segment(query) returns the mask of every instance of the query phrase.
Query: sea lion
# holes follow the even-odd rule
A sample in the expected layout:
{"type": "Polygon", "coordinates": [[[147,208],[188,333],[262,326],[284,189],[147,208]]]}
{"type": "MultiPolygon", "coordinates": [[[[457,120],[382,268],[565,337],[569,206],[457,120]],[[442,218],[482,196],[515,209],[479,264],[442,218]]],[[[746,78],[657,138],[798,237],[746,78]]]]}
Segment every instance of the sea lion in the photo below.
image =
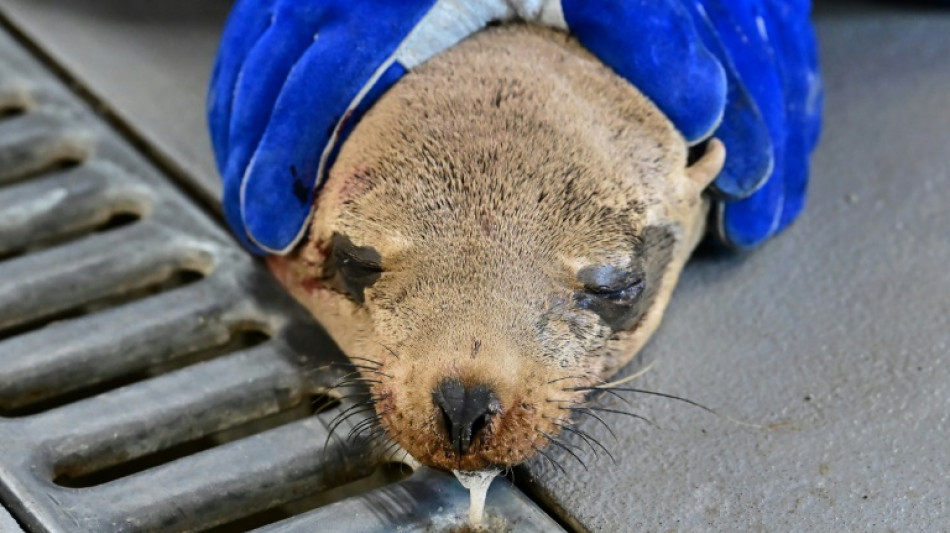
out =
{"type": "Polygon", "coordinates": [[[343,350],[363,366],[380,424],[392,438],[420,463],[443,469],[478,470],[516,465],[544,450],[574,418],[588,391],[632,359],[657,328],[682,268],[706,230],[710,201],[704,192],[723,166],[725,147],[713,138],[689,164],[688,142],[654,104],[566,33],[519,23],[487,28],[408,73],[372,106],[346,140],[317,199],[308,235],[292,254],[268,257],[268,265],[284,286],[317,318],[343,350]]]}

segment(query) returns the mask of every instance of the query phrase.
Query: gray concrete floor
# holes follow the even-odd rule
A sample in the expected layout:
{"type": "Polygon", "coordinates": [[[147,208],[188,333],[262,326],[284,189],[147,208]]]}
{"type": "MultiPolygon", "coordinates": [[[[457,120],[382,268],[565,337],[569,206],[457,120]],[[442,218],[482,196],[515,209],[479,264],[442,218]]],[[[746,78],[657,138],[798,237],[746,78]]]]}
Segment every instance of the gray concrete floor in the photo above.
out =
{"type": "MultiPolygon", "coordinates": [[[[686,271],[662,328],[644,354],[658,364],[635,385],[680,395],[716,408],[720,416],[659,398],[631,397],[635,410],[658,421],[659,430],[622,416],[604,416],[620,439],[615,441],[598,423],[583,426],[612,449],[618,464],[602,458],[586,470],[562,455],[568,475],[539,474],[534,490],[576,527],[593,531],[936,531],[950,525],[950,363],[945,359],[950,343],[950,11],[910,5],[905,2],[818,2],[817,17],[827,89],[827,119],[823,140],[815,157],[809,210],[787,233],[756,252],[739,257],[697,257],[686,271]]],[[[151,2],[147,0],[0,0],[0,9],[189,176],[207,198],[219,191],[204,130],[204,91],[217,35],[229,2],[221,0],[151,2]]],[[[607,398],[608,407],[630,408],[607,398]]]]}
{"type": "Polygon", "coordinates": [[[95,94],[113,112],[143,135],[157,152],[189,178],[209,205],[219,196],[220,186],[205,128],[205,96],[218,39],[231,3],[225,0],[0,0],[0,10],[69,70],[72,75],[95,94]]]}

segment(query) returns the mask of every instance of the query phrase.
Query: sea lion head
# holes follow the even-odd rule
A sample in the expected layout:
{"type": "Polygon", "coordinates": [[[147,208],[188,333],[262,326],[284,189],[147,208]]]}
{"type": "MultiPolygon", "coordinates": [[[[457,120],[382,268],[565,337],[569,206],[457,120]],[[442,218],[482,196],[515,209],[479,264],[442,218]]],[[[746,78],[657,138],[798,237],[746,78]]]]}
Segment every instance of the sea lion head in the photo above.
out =
{"type": "Polygon", "coordinates": [[[695,164],[687,165],[688,145],[670,122],[648,99],[563,33],[522,25],[488,28],[408,74],[372,107],[344,144],[318,200],[308,237],[293,255],[270,258],[271,269],[365,371],[382,428],[419,462],[444,469],[473,470],[518,464],[550,445],[584,402],[585,390],[630,360],[656,328],[681,269],[703,233],[709,204],[702,192],[723,166],[724,147],[714,140],[695,164]]]}

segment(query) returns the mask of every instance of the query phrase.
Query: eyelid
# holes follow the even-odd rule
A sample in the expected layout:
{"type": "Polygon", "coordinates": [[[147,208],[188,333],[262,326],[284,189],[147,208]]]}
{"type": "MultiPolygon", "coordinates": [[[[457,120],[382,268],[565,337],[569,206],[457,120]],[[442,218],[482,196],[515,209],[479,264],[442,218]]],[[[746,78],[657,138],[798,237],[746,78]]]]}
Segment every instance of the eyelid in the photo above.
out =
{"type": "Polygon", "coordinates": [[[588,291],[598,295],[609,295],[625,291],[634,288],[638,286],[642,286],[644,283],[642,276],[618,286],[614,287],[599,286],[591,287],[584,287],[588,291]]]}
{"type": "Polygon", "coordinates": [[[351,265],[356,267],[380,272],[383,271],[382,265],[375,263],[369,262],[351,255],[345,251],[340,251],[341,256],[340,260],[348,266],[351,265]]]}
{"type": "Polygon", "coordinates": [[[585,284],[584,288],[588,290],[606,293],[619,291],[629,288],[638,284],[643,283],[644,274],[637,272],[625,272],[622,278],[616,280],[614,284],[606,285],[585,284]]]}
{"type": "Polygon", "coordinates": [[[360,268],[381,271],[381,259],[378,253],[374,248],[367,246],[359,246],[351,241],[346,235],[335,232],[332,237],[331,241],[332,249],[331,253],[334,260],[340,266],[348,266],[352,268],[360,268]]]}
{"type": "Polygon", "coordinates": [[[585,286],[585,289],[592,292],[600,294],[607,294],[623,290],[629,287],[630,285],[615,286],[613,287],[600,285],[598,286],[585,286]]]}

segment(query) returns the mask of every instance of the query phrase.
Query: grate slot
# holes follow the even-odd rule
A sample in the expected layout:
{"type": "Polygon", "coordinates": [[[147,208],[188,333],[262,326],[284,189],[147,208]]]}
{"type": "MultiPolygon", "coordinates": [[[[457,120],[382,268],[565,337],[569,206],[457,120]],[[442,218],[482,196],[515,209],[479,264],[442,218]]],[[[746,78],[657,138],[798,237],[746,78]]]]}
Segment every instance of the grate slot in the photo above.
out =
{"type": "Polygon", "coordinates": [[[237,426],[229,428],[171,446],[146,455],[105,468],[76,476],[60,475],[53,481],[58,485],[70,488],[86,488],[104,484],[160,466],[188,456],[209,450],[233,441],[270,430],[308,417],[313,415],[312,404],[305,400],[293,406],[237,426]]]}
{"type": "Polygon", "coordinates": [[[10,106],[4,106],[0,103],[0,122],[21,116],[26,113],[26,107],[10,106]]]}
{"type": "Polygon", "coordinates": [[[33,113],[24,113],[0,122],[0,185],[8,185],[27,180],[46,173],[74,166],[86,160],[92,152],[92,144],[88,132],[63,127],[55,118],[33,113]]]}
{"type": "Polygon", "coordinates": [[[272,345],[266,343],[250,350],[196,365],[40,414],[30,419],[30,425],[47,436],[46,452],[55,465],[55,473],[60,476],[76,477],[281,411],[301,403],[307,395],[306,385],[294,367],[275,353],[272,345]],[[73,424],[78,418],[85,421],[80,425],[73,424]]]}
{"type": "Polygon", "coordinates": [[[203,258],[200,253],[155,237],[154,229],[145,222],[105,234],[91,236],[72,246],[53,249],[5,262],[0,264],[0,334],[6,337],[43,326],[51,320],[69,318],[136,298],[155,292],[186,284],[200,278],[202,272],[210,270],[210,258],[203,258]],[[176,274],[183,276],[176,280],[176,274]]]}
{"type": "Polygon", "coordinates": [[[142,380],[263,343],[270,336],[245,321],[221,316],[220,303],[210,299],[204,294],[215,290],[213,286],[199,286],[192,290],[176,291],[86,318],[57,323],[41,331],[16,337],[0,346],[0,416],[9,418],[32,415],[142,380]],[[98,331],[120,326],[120,336],[89,335],[89,331],[98,331]]]}
{"type": "MultiPolygon", "coordinates": [[[[0,342],[28,333],[42,331],[49,326],[78,319],[88,315],[105,311],[122,306],[130,302],[143,299],[179,288],[187,286],[203,279],[203,274],[195,271],[181,268],[177,268],[160,278],[149,280],[143,286],[113,295],[96,299],[77,306],[48,313],[32,320],[20,323],[13,327],[0,330],[0,342]]],[[[87,334],[96,334],[100,332],[87,332],[87,334]]]]}
{"type": "Polygon", "coordinates": [[[347,448],[322,449],[327,431],[317,417],[312,417],[243,439],[107,484],[82,490],[68,509],[74,519],[90,525],[92,531],[132,532],[145,531],[157,533],[202,530],[293,501],[314,492],[327,490],[370,475],[375,469],[364,442],[353,443],[347,448]],[[103,513],[80,504],[87,501],[109,501],[109,509],[103,513]]]}
{"type": "Polygon", "coordinates": [[[31,106],[32,102],[28,93],[23,87],[9,86],[0,87],[0,122],[21,116],[26,113],[31,106]]]}
{"type": "Polygon", "coordinates": [[[165,364],[177,357],[189,354],[203,347],[219,346],[227,342],[232,332],[241,329],[253,329],[251,322],[231,310],[231,293],[219,286],[212,277],[208,282],[164,293],[91,315],[51,324],[42,329],[16,336],[0,343],[0,409],[11,410],[45,400],[127,374],[165,364]]]}
{"type": "Polygon", "coordinates": [[[115,229],[136,221],[149,211],[150,201],[142,188],[117,176],[104,175],[97,165],[82,165],[66,171],[20,184],[0,189],[0,260],[70,242],[90,233],[115,229]]]}
{"type": "Polygon", "coordinates": [[[383,463],[372,473],[368,476],[333,489],[280,505],[234,521],[202,531],[202,533],[243,533],[288,519],[295,516],[381,488],[400,482],[412,475],[413,471],[403,463],[383,463]]]}
{"type": "Polygon", "coordinates": [[[104,233],[122,228],[138,222],[142,218],[139,213],[117,209],[113,212],[103,211],[95,218],[103,220],[90,220],[88,225],[84,225],[74,230],[46,236],[41,239],[34,239],[24,242],[22,246],[11,248],[0,254],[0,262],[19,257],[54,247],[65,245],[93,233],[104,233]]]}
{"type": "Polygon", "coordinates": [[[160,365],[125,374],[84,387],[76,387],[68,393],[57,389],[55,396],[42,401],[35,401],[12,409],[0,410],[0,416],[8,418],[19,418],[32,416],[125,387],[144,380],[156,377],[230,353],[253,347],[267,341],[269,337],[258,331],[237,331],[226,344],[212,347],[178,357],[160,365]]]}

